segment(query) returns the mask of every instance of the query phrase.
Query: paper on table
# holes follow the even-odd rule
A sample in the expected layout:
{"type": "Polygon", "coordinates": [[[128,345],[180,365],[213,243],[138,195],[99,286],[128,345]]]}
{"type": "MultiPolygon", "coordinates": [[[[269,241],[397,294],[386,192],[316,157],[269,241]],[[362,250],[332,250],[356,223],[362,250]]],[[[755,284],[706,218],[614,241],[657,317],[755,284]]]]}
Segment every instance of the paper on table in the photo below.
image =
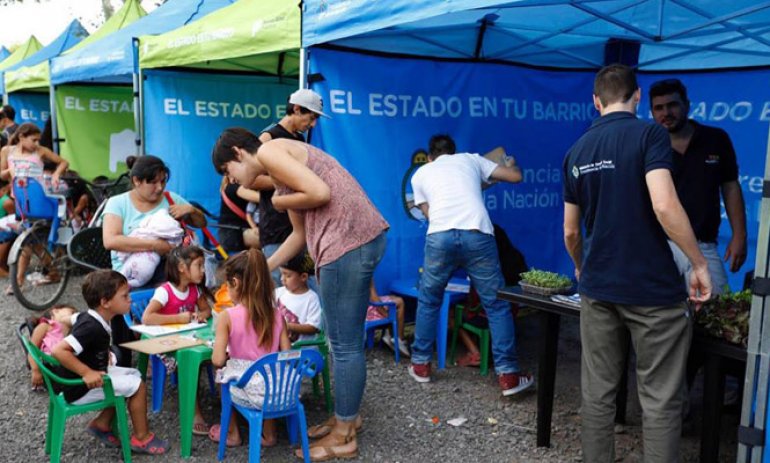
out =
{"type": "Polygon", "coordinates": [[[171,352],[185,348],[203,344],[206,342],[188,336],[178,335],[166,336],[157,338],[147,339],[120,344],[123,347],[150,355],[171,352]]]}
{"type": "Polygon", "coordinates": [[[576,293],[568,296],[564,295],[555,295],[551,296],[551,300],[556,302],[560,302],[578,307],[579,307],[581,302],[579,293],[576,293]]]}
{"type": "Polygon", "coordinates": [[[130,326],[131,330],[150,336],[160,336],[178,333],[202,328],[207,326],[206,323],[194,322],[184,324],[176,324],[154,325],[145,325],[141,324],[130,326]]]}

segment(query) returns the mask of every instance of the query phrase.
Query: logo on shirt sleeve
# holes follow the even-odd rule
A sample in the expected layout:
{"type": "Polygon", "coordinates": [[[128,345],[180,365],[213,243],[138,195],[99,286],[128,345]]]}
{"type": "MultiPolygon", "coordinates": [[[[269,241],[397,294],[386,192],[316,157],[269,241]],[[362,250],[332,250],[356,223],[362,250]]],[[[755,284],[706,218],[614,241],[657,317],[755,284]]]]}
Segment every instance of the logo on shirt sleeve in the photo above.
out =
{"type": "Polygon", "coordinates": [[[720,158],[721,157],[717,154],[710,154],[712,155],[707,155],[706,158],[705,163],[710,165],[719,164],[720,158]]]}

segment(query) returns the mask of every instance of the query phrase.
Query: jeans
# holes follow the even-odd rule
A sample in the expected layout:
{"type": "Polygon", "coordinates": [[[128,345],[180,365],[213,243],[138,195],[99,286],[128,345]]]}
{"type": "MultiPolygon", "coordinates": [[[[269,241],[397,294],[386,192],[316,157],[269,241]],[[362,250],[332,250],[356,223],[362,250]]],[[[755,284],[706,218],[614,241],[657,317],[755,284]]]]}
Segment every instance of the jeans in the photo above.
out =
{"type": "Polygon", "coordinates": [[[333,360],[333,375],[335,379],[335,413],[338,420],[351,421],[358,415],[366,382],[366,361],[364,351],[364,332],[365,320],[369,299],[369,289],[373,273],[384,253],[386,240],[384,233],[373,240],[348,252],[335,261],[319,268],[320,295],[323,308],[324,326],[330,343],[333,360]]]}
{"type": "Polygon", "coordinates": [[[475,231],[454,229],[447,231],[429,234],[426,239],[424,267],[420,282],[414,341],[412,348],[412,363],[418,364],[429,363],[432,357],[433,345],[436,339],[437,324],[445,288],[453,272],[458,268],[462,268],[467,272],[487,314],[492,341],[492,351],[497,374],[518,372],[519,368],[516,350],[514,325],[509,303],[497,299],[497,291],[504,286],[504,280],[501,272],[497,248],[494,236],[475,231]]]}
{"type": "MultiPolygon", "coordinates": [[[[722,294],[728,285],[728,278],[721,258],[718,253],[717,244],[699,241],[698,244],[700,249],[707,261],[709,274],[710,274],[712,283],[712,294],[717,295],[722,294]]],[[[683,252],[673,241],[669,241],[677,268],[683,276],[685,283],[685,287],[689,292],[689,277],[692,270],[692,264],[683,252]]]]}

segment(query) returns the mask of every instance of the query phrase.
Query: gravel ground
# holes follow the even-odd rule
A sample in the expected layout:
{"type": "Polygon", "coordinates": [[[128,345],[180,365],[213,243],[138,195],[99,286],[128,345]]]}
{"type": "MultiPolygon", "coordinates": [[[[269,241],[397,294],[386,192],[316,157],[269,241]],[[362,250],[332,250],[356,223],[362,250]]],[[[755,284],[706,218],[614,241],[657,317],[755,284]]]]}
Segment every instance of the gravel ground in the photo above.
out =
{"type": "MultiPolygon", "coordinates": [[[[532,391],[513,398],[502,398],[493,378],[482,378],[475,369],[453,367],[435,374],[433,383],[419,385],[407,375],[405,360],[396,366],[391,352],[379,346],[367,353],[368,383],[363,405],[364,429],[359,438],[360,462],[452,462],[475,461],[506,462],[559,462],[580,461],[579,422],[579,339],[576,319],[563,319],[553,419],[552,448],[535,447],[536,395],[532,391]],[[446,422],[459,416],[468,419],[462,426],[454,427],[446,422]]],[[[0,342],[0,432],[4,437],[0,444],[0,459],[5,462],[44,461],[44,441],[47,399],[45,394],[30,391],[28,374],[23,362],[20,346],[13,333],[19,322],[30,314],[12,298],[3,297],[0,306],[3,321],[0,342]]],[[[67,421],[63,462],[111,462],[119,460],[119,451],[104,447],[83,432],[89,416],[78,416],[67,421]]],[[[174,389],[168,388],[162,413],[149,415],[151,428],[172,442],[172,453],[161,458],[136,455],[133,461],[184,461],[179,458],[178,412],[174,389]]],[[[626,430],[616,436],[617,461],[641,462],[641,416],[632,378],[626,430]]],[[[536,371],[535,348],[539,333],[534,316],[524,316],[519,323],[519,349],[522,367],[536,371]]],[[[700,398],[699,388],[693,392],[695,426],[682,439],[682,461],[697,461],[699,448],[700,398]]],[[[722,426],[721,461],[735,461],[737,415],[725,414],[722,426]]],[[[206,438],[194,437],[191,462],[215,461],[217,447],[206,438]]],[[[283,433],[277,446],[263,451],[264,461],[297,462],[283,433]]],[[[308,395],[305,401],[309,424],[317,423],[326,417],[322,400],[308,395]]],[[[218,421],[219,401],[205,394],[202,401],[204,415],[213,422],[218,421]]],[[[68,293],[63,300],[84,309],[77,278],[71,281],[68,293]]],[[[246,446],[227,451],[227,461],[245,462],[249,458],[246,446]]]]}

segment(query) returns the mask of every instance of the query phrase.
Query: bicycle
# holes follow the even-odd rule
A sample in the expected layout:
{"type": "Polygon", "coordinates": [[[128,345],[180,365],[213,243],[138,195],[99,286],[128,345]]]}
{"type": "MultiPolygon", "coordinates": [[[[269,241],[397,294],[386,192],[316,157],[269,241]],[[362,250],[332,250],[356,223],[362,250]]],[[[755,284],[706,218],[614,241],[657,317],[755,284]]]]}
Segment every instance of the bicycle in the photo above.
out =
{"type": "Polygon", "coordinates": [[[104,249],[101,239],[101,227],[96,225],[107,200],[128,177],[125,173],[112,182],[94,183],[78,178],[88,186],[89,192],[99,205],[96,211],[90,218],[86,228],[76,233],[67,217],[67,199],[64,195],[46,193],[43,187],[37,179],[29,177],[16,177],[12,185],[15,200],[17,217],[21,218],[21,232],[12,245],[8,259],[11,286],[15,297],[25,308],[38,311],[47,309],[57,302],[65,290],[74,264],[90,269],[109,268],[109,251],[104,249]],[[85,250],[97,250],[98,257],[91,259],[84,259],[85,250]]]}

